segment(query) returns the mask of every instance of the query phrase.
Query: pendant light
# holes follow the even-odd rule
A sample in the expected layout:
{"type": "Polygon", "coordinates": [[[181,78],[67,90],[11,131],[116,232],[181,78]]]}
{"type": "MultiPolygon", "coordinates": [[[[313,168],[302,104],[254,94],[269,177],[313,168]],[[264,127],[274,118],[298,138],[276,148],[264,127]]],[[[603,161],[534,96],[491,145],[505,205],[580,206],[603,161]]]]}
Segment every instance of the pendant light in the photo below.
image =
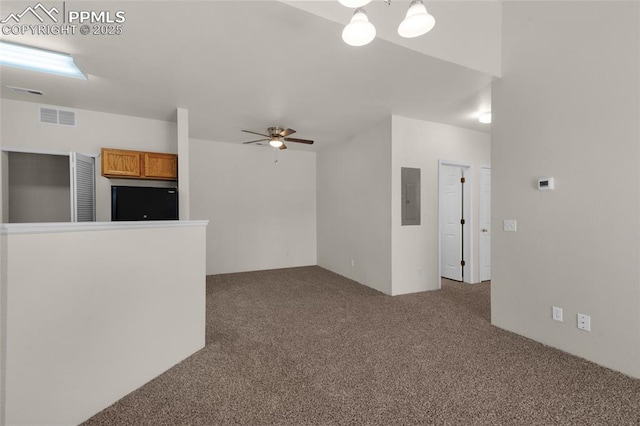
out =
{"type": "Polygon", "coordinates": [[[420,36],[430,31],[435,25],[435,18],[427,12],[422,0],[412,0],[411,2],[405,18],[400,24],[398,28],[398,34],[403,37],[408,38],[412,38],[420,36]]]}
{"type": "Polygon", "coordinates": [[[339,0],[340,3],[344,6],[350,8],[359,8],[364,6],[368,4],[372,0],[339,0]]]}
{"type": "Polygon", "coordinates": [[[349,23],[345,27],[342,33],[342,37],[345,42],[346,43],[352,46],[362,46],[371,42],[376,37],[376,29],[369,21],[365,11],[362,7],[355,10],[355,11],[349,23]]]}

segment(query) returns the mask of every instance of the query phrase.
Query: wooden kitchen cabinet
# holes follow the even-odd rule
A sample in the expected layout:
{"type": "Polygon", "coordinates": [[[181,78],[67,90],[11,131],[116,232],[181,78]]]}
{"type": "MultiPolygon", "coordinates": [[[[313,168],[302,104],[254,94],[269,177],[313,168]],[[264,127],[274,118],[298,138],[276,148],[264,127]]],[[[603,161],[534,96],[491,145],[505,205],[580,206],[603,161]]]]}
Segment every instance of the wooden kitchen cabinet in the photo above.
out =
{"type": "Polygon", "coordinates": [[[177,180],[177,155],[172,154],[102,148],[102,176],[110,178],[126,178],[139,179],[162,180],[177,180]]]}
{"type": "Polygon", "coordinates": [[[141,161],[140,152],[133,151],[109,149],[103,148],[102,151],[102,176],[109,177],[139,178],[141,175],[141,161]]]}
{"type": "Polygon", "coordinates": [[[177,179],[177,155],[171,154],[144,152],[146,153],[142,153],[144,166],[144,174],[146,178],[163,179],[168,179],[173,180],[177,179]]]}

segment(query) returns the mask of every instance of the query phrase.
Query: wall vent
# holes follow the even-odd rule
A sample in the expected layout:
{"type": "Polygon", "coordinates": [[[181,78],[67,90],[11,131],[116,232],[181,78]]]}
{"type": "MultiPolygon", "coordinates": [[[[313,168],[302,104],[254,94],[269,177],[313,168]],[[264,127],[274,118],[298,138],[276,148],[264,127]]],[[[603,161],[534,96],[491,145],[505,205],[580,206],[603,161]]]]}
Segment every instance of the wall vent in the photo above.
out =
{"type": "Polygon", "coordinates": [[[63,110],[59,110],[58,115],[58,121],[60,125],[72,126],[76,127],[76,113],[73,111],[63,110]]]}
{"type": "Polygon", "coordinates": [[[40,107],[40,122],[47,124],[55,124],[59,125],[75,127],[77,123],[76,120],[76,112],[74,111],[45,107],[40,107]]]}
{"type": "Polygon", "coordinates": [[[52,124],[58,124],[58,110],[56,109],[40,107],[40,121],[41,123],[52,124]]]}

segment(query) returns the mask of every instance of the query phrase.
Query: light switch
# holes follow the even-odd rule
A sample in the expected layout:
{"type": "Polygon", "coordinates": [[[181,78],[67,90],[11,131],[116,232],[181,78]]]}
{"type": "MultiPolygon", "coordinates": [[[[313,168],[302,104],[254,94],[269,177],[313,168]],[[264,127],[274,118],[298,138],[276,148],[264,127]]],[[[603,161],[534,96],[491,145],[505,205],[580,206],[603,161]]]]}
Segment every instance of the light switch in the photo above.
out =
{"type": "Polygon", "coordinates": [[[517,221],[515,220],[504,220],[503,224],[504,230],[504,231],[511,232],[516,232],[517,230],[517,221]]]}

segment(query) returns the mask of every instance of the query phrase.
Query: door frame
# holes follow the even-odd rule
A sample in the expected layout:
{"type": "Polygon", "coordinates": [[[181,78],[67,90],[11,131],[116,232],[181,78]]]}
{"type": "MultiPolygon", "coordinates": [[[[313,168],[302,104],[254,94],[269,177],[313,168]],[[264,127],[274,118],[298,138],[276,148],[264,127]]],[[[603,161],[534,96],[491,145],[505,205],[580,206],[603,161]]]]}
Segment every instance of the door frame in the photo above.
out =
{"type": "Polygon", "coordinates": [[[474,265],[475,252],[473,251],[474,243],[474,227],[475,221],[471,213],[473,210],[471,208],[473,189],[473,182],[470,164],[454,161],[438,159],[438,216],[437,220],[438,234],[438,287],[440,290],[442,281],[441,224],[441,219],[443,215],[440,189],[441,177],[441,170],[442,166],[449,166],[458,167],[464,170],[465,184],[463,195],[463,212],[465,223],[468,227],[463,234],[462,248],[465,255],[465,265],[463,268],[463,282],[469,284],[473,283],[474,265]]]}
{"type": "MultiPolygon", "coordinates": [[[[479,282],[483,282],[482,279],[482,268],[485,251],[482,249],[481,238],[481,223],[480,212],[482,211],[483,201],[483,197],[481,196],[482,172],[479,175],[479,182],[478,205],[479,216],[478,219],[479,223],[478,228],[478,234],[479,242],[478,246],[479,272],[478,278],[479,282]]],[[[491,170],[491,165],[484,165],[479,167],[480,173],[483,169],[491,170]]],[[[490,227],[489,231],[492,233],[492,229],[490,227]]],[[[490,217],[490,223],[491,221],[491,215],[490,217]]],[[[491,250],[491,247],[488,249],[491,250]]]]}

